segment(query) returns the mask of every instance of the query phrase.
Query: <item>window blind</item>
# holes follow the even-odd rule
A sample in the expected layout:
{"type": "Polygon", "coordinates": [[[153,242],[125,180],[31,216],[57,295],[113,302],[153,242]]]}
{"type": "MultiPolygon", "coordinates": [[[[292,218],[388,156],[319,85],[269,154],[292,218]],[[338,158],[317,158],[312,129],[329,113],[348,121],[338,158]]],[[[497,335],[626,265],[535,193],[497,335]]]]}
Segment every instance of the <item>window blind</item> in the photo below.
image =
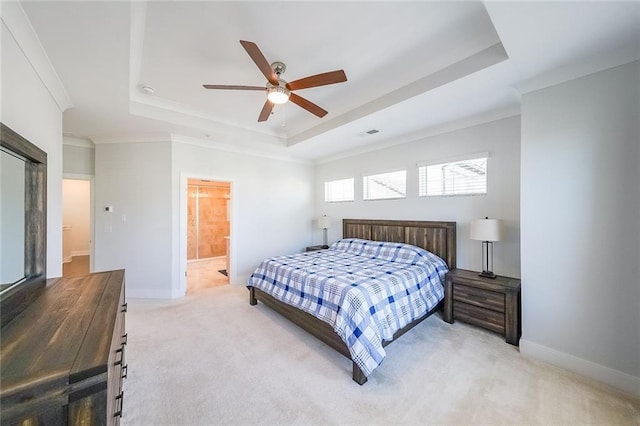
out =
{"type": "Polygon", "coordinates": [[[325,182],[325,202],[326,202],[354,201],[354,178],[348,178],[346,179],[337,180],[325,182]]]}
{"type": "Polygon", "coordinates": [[[419,166],[419,196],[473,195],[487,193],[487,156],[482,157],[431,165],[419,166]]]}
{"type": "Polygon", "coordinates": [[[390,199],[406,197],[406,170],[398,171],[366,176],[363,177],[363,196],[364,200],[390,199]]]}

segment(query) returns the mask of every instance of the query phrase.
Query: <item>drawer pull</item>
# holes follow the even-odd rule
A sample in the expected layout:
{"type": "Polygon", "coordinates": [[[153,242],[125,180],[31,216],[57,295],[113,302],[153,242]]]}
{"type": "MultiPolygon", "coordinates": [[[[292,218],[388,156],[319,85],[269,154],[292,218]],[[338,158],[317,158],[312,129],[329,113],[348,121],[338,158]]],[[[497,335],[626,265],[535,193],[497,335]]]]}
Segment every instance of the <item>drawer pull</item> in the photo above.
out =
{"type": "Polygon", "coordinates": [[[114,417],[118,417],[122,418],[123,405],[124,395],[124,391],[121,391],[121,393],[115,397],[116,402],[116,406],[119,406],[119,410],[118,410],[114,413],[114,417]]]}
{"type": "Polygon", "coordinates": [[[126,303],[125,302],[122,306],[121,312],[127,312],[127,308],[128,304],[126,303]]]}
{"type": "Polygon", "coordinates": [[[128,364],[127,364],[122,367],[122,379],[126,379],[127,378],[128,370],[128,364]]]}
{"type": "Polygon", "coordinates": [[[128,333],[125,333],[122,337],[122,345],[127,345],[128,335],[128,333]]]}
{"type": "Polygon", "coordinates": [[[124,348],[122,347],[116,350],[116,356],[119,352],[121,356],[119,360],[114,362],[114,366],[121,365],[122,365],[124,357],[124,348]]]}

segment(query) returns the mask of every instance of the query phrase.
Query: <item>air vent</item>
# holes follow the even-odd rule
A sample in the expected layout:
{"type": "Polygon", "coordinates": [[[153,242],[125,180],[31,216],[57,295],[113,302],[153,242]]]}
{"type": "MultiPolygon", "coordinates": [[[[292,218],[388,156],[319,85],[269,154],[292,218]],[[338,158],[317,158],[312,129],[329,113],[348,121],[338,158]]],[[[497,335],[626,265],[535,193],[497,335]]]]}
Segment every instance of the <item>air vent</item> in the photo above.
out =
{"type": "Polygon", "coordinates": [[[369,129],[371,130],[364,131],[357,134],[357,136],[362,137],[367,137],[379,133],[379,130],[375,129],[369,129]]]}

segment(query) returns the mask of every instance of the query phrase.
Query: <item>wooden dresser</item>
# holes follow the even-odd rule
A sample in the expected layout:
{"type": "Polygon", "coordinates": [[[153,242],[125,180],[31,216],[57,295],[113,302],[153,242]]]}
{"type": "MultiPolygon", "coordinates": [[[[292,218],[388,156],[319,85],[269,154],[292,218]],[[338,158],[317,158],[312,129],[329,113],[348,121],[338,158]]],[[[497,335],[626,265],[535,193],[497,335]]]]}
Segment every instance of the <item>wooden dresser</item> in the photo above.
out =
{"type": "Polygon", "coordinates": [[[75,277],[57,279],[23,312],[3,328],[0,356],[1,372],[0,397],[1,408],[0,421],[1,425],[30,424],[110,425],[119,423],[123,404],[122,378],[126,378],[125,351],[127,336],[125,329],[125,314],[127,306],[125,299],[124,269],[75,277]]]}
{"type": "Polygon", "coordinates": [[[517,346],[521,335],[520,308],[520,290],[521,284],[519,279],[501,276],[492,279],[479,276],[478,272],[461,269],[453,269],[446,275],[445,284],[445,293],[443,317],[444,321],[452,323],[457,319],[500,333],[505,337],[506,342],[517,346]]]}

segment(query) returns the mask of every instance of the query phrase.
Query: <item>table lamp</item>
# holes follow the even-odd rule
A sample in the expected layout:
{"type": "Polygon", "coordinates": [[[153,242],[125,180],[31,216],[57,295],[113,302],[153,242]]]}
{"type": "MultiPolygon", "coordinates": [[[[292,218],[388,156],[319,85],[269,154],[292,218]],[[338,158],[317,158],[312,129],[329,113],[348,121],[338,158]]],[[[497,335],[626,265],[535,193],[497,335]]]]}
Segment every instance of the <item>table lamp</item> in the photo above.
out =
{"type": "Polygon", "coordinates": [[[329,245],[327,243],[328,240],[327,235],[327,229],[330,227],[331,223],[331,219],[325,215],[324,215],[318,219],[317,224],[318,228],[323,229],[323,245],[325,246],[329,245]]]}
{"type": "Polygon", "coordinates": [[[487,217],[484,219],[479,219],[471,222],[470,239],[482,241],[482,272],[478,275],[488,278],[496,278],[497,275],[493,273],[493,241],[500,241],[502,232],[501,220],[495,219],[490,219],[487,217]]]}

